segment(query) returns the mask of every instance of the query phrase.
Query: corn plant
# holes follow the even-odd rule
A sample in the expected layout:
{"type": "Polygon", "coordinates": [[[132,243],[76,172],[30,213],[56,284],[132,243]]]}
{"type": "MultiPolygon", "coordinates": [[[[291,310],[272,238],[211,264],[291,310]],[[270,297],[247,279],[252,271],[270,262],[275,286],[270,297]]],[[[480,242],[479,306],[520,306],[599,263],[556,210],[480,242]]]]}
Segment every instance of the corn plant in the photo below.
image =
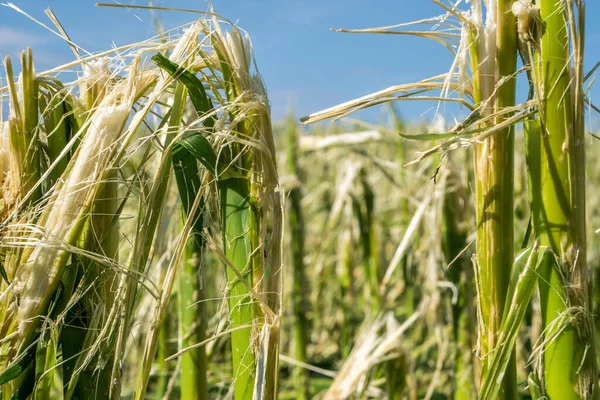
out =
{"type": "Polygon", "coordinates": [[[160,36],[97,54],[86,53],[69,36],[50,10],[46,13],[77,59],[48,71],[36,72],[31,49],[21,54],[20,67],[7,58],[4,62],[7,86],[0,89],[8,109],[0,133],[0,399],[236,398],[241,399],[310,398],[314,393],[326,399],[371,398],[518,399],[528,390],[532,398],[585,399],[597,397],[595,337],[589,267],[598,265],[599,256],[587,239],[599,221],[593,197],[585,198],[586,165],[589,186],[597,177],[595,152],[584,149],[583,115],[592,105],[585,92],[594,72],[583,73],[585,6],[584,0],[473,0],[469,2],[432,0],[442,10],[439,16],[397,26],[339,31],[407,35],[434,40],[451,52],[454,61],[438,75],[414,83],[400,84],[306,117],[304,123],[340,117],[383,102],[434,101],[432,110],[441,115],[444,102],[461,106],[460,119],[449,128],[439,114],[432,124],[407,122],[391,107],[392,126],[356,120],[301,129],[291,119],[273,127],[268,97],[246,33],[211,11],[178,34],[163,28],[155,12],[177,10],[165,7],[109,5],[150,10],[160,36]],[[286,178],[279,187],[276,146],[286,161],[286,178]],[[530,85],[527,97],[518,101],[517,76],[530,85]],[[80,68],[73,83],[62,73],[80,68]],[[515,125],[524,122],[523,141],[515,125]],[[283,275],[292,278],[284,294],[283,275]],[[290,201],[284,211],[280,193],[290,201]],[[282,249],[282,234],[290,229],[282,249]]]}
{"type": "MultiPolygon", "coordinates": [[[[84,75],[74,84],[80,86],[79,99],[71,95],[57,79],[36,76],[30,52],[25,54],[23,74],[17,91],[10,61],[6,62],[9,98],[11,107],[9,121],[3,124],[2,153],[11,141],[25,152],[15,152],[11,162],[3,165],[3,176],[11,177],[12,182],[2,181],[3,219],[2,254],[5,260],[7,285],[3,287],[2,330],[5,335],[1,351],[2,398],[35,396],[41,398],[55,395],[51,388],[60,356],[65,398],[81,397],[96,398],[120,397],[122,361],[125,343],[130,331],[131,315],[136,305],[137,274],[144,273],[162,204],[167,181],[160,168],[149,197],[153,206],[147,214],[141,211],[139,222],[140,232],[132,245],[133,251],[123,274],[114,273],[121,268],[117,257],[119,217],[125,203],[118,200],[117,167],[148,113],[170,82],[157,76],[156,72],[140,70],[140,54],[127,67],[127,77],[120,76],[94,57],[79,60],[84,66],[84,75]],[[128,122],[133,105],[142,98],[149,99],[128,122]]],[[[185,54],[191,38],[184,35],[181,41],[169,43],[175,60],[185,54]]]]}
{"type": "MultiPolygon", "coordinates": [[[[458,103],[469,110],[469,115],[446,133],[428,133],[413,135],[400,134],[406,138],[428,142],[443,141],[418,154],[415,162],[440,152],[445,153],[458,147],[474,146],[474,176],[477,243],[475,262],[479,325],[478,353],[481,360],[481,378],[484,383],[496,365],[492,357],[498,346],[505,346],[497,340],[501,333],[514,256],[513,210],[514,180],[514,124],[531,115],[530,102],[516,105],[516,83],[518,48],[517,18],[512,12],[512,0],[472,1],[468,11],[433,0],[447,12],[439,17],[397,26],[358,30],[341,30],[353,33],[399,33],[430,38],[445,45],[455,57],[449,73],[440,75],[412,84],[397,85],[306,117],[304,122],[315,122],[326,118],[344,115],[386,100],[406,101],[411,99],[458,103]],[[403,27],[433,24],[441,31],[402,31],[403,27]],[[422,95],[437,90],[439,95],[422,95]]],[[[496,394],[501,398],[516,398],[517,375],[514,357],[509,350],[508,359],[498,379],[502,386],[496,394]]]]}
{"type": "Polygon", "coordinates": [[[585,133],[585,102],[583,60],[585,41],[585,1],[542,1],[535,3],[521,1],[514,9],[519,18],[520,37],[524,54],[530,62],[531,74],[539,111],[538,116],[527,123],[527,158],[530,181],[530,192],[534,231],[542,244],[551,248],[555,257],[548,257],[541,269],[540,289],[543,325],[543,339],[537,353],[543,358],[542,376],[544,393],[551,398],[578,399],[596,398],[597,389],[597,373],[591,299],[591,285],[588,273],[586,250],[585,133]]]}
{"type": "MultiPolygon", "coordinates": [[[[482,375],[486,376],[490,367],[490,355],[498,343],[498,335],[509,283],[510,272],[514,256],[513,246],[514,140],[513,128],[508,124],[481,144],[476,145],[474,158],[476,190],[477,256],[477,278],[480,319],[479,323],[480,353],[485,358],[482,375]]],[[[507,0],[487,3],[488,25],[484,27],[482,10],[473,9],[477,19],[469,26],[471,63],[473,74],[473,91],[475,104],[484,115],[503,114],[488,121],[490,126],[500,126],[510,115],[502,111],[515,105],[517,47],[516,18],[511,12],[511,2],[507,0]]],[[[516,398],[516,371],[513,359],[509,365],[503,380],[502,398],[516,398]]]]}
{"type": "MultiPolygon", "coordinates": [[[[199,205],[200,211],[195,215],[191,214],[193,204],[202,186],[200,173],[195,157],[182,146],[177,146],[173,153],[173,165],[185,217],[196,219],[193,223],[191,237],[186,245],[183,260],[183,265],[179,277],[178,298],[180,347],[185,348],[205,341],[208,318],[206,306],[206,293],[204,269],[205,265],[205,240],[203,236],[204,224],[204,214],[205,200],[199,205]]],[[[182,399],[202,399],[208,397],[206,348],[201,346],[193,349],[182,355],[181,366],[181,382],[180,387],[182,399]]],[[[183,84],[178,83],[175,90],[175,98],[178,102],[171,107],[171,121],[170,126],[177,127],[182,125],[183,115],[187,89],[183,84]]]]}
{"type": "MultiPolygon", "coordinates": [[[[223,31],[217,19],[198,25],[210,42],[216,58],[211,58],[199,47],[192,53],[200,58],[207,74],[213,78],[208,80],[212,95],[208,97],[201,80],[191,72],[163,57],[155,56],[155,61],[186,88],[206,131],[210,132],[212,144],[200,133],[187,134],[173,144],[181,146],[199,161],[215,179],[220,208],[223,239],[222,254],[213,241],[212,248],[220,255],[227,268],[229,286],[233,375],[236,399],[258,397],[274,398],[277,392],[278,366],[280,287],[280,257],[282,212],[279,196],[275,190],[278,184],[274,147],[265,89],[258,75],[253,75],[250,42],[235,26],[230,32],[223,31]],[[220,108],[212,107],[213,97],[220,108]]],[[[147,339],[145,354],[145,366],[138,382],[138,387],[141,391],[147,385],[151,363],[157,348],[158,332],[156,328],[147,339]]],[[[157,309],[157,321],[163,322],[168,299],[164,297],[163,303],[157,309]]],[[[165,293],[170,293],[175,275],[173,271],[164,286],[165,293]]],[[[191,230],[193,215],[191,210],[184,232],[191,230]]],[[[204,190],[197,189],[194,213],[204,190]]],[[[181,257],[182,245],[178,251],[181,257]]]]}
{"type": "MultiPolygon", "coordinates": [[[[307,363],[307,346],[309,339],[306,292],[308,281],[306,275],[304,258],[305,254],[305,223],[302,211],[302,189],[301,184],[303,176],[299,166],[299,154],[298,131],[293,116],[288,124],[288,142],[287,163],[288,171],[295,179],[295,187],[291,189],[289,194],[290,208],[291,243],[291,253],[293,272],[293,291],[294,327],[295,357],[299,362],[307,363]]],[[[310,391],[308,371],[302,367],[296,367],[294,374],[294,380],[296,384],[297,398],[301,400],[310,398],[310,391]]]]}
{"type": "MultiPolygon", "coordinates": [[[[124,80],[106,93],[77,132],[79,136],[86,131],[73,154],[67,167],[62,159],[68,153],[65,109],[70,101],[62,100],[60,86],[37,79],[29,52],[21,86],[28,113],[19,112],[20,106],[10,68],[7,61],[12,115],[7,127],[24,118],[28,119],[27,130],[19,135],[20,141],[29,139],[28,154],[40,154],[42,140],[38,114],[39,87],[47,87],[50,91],[42,93],[44,108],[42,112],[47,135],[50,169],[43,177],[38,171],[37,180],[31,181],[32,173],[21,174],[14,163],[12,172],[24,176],[28,188],[7,218],[10,223],[9,234],[2,237],[11,261],[9,266],[11,283],[4,294],[11,297],[5,304],[10,305],[2,315],[2,326],[7,338],[2,347],[3,382],[11,381],[2,394],[21,393],[24,397],[30,389],[29,371],[34,371],[31,362],[37,345],[42,361],[46,352],[46,366],[35,364],[36,377],[46,379],[54,366],[48,362],[56,356],[57,327],[41,316],[55,317],[64,310],[69,294],[64,292],[63,299],[54,296],[56,289],[75,284],[74,266],[66,267],[72,252],[85,242],[84,251],[89,246],[95,247],[109,258],[115,255],[114,221],[106,222],[116,216],[114,186],[102,184],[108,177],[106,172],[112,160],[110,156],[115,149],[137,92],[135,63],[129,79],[124,80]],[[47,191],[43,204],[33,202],[43,190],[47,191]],[[18,214],[27,215],[27,211],[34,211],[26,224],[18,214]],[[87,218],[90,211],[93,215],[108,212],[107,216],[87,218]],[[31,121],[36,123],[34,130],[29,127],[31,121]],[[40,326],[43,334],[38,337],[40,326]]],[[[91,320],[98,324],[111,306],[112,294],[109,289],[112,279],[92,271],[91,265],[85,273],[85,280],[96,273],[99,290],[104,290],[102,311],[91,320]]],[[[76,378],[69,382],[67,393],[74,393],[76,378]]],[[[71,129],[68,136],[75,136],[75,130],[71,129]]],[[[90,336],[84,334],[86,340],[92,340],[90,336]]],[[[49,390],[44,383],[45,393],[49,390]]]]}
{"type": "Polygon", "coordinates": [[[280,312],[282,211],[280,198],[276,189],[278,185],[275,152],[269,109],[264,85],[259,75],[252,71],[253,63],[249,38],[235,28],[225,33],[216,25],[212,41],[222,72],[222,86],[231,105],[231,128],[235,140],[230,144],[222,143],[218,151],[232,176],[229,180],[217,177],[221,210],[224,254],[230,262],[228,273],[230,284],[230,310],[233,328],[244,328],[232,333],[232,352],[236,398],[276,398],[278,389],[279,316],[280,312]]]}

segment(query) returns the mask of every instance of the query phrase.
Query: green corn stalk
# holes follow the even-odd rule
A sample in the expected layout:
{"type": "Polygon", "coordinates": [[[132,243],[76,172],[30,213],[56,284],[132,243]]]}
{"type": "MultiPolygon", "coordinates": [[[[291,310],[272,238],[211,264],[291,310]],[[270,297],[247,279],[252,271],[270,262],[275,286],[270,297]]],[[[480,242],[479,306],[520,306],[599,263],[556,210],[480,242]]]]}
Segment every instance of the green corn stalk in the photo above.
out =
{"type": "MultiPolygon", "coordinates": [[[[415,311],[414,298],[414,280],[412,276],[413,272],[409,263],[409,258],[410,248],[402,258],[401,263],[401,268],[402,275],[405,285],[403,299],[405,306],[405,315],[410,316],[415,311]]],[[[400,185],[408,185],[408,180],[406,174],[406,169],[404,166],[408,160],[407,155],[408,151],[407,146],[407,142],[404,140],[398,144],[396,158],[400,169],[398,179],[400,185]]],[[[409,203],[407,195],[402,195],[399,200],[400,222],[404,228],[410,223],[409,203]]],[[[390,106],[392,115],[393,127],[397,132],[405,132],[406,126],[400,114],[395,107],[390,106]]]]}
{"type": "Polygon", "coordinates": [[[352,199],[354,211],[358,219],[360,243],[362,250],[362,261],[365,273],[370,301],[370,307],[373,312],[379,309],[381,301],[379,293],[379,289],[382,277],[381,275],[375,222],[374,219],[374,194],[367,180],[366,173],[363,168],[360,173],[360,181],[363,191],[364,205],[356,197],[352,199]]]}
{"type": "Polygon", "coordinates": [[[353,283],[354,267],[354,257],[352,231],[348,226],[340,236],[340,255],[338,276],[340,280],[341,298],[341,305],[343,313],[341,325],[340,340],[341,351],[340,352],[343,358],[348,358],[352,349],[355,332],[355,311],[352,306],[356,293],[353,283]]]}
{"type": "MultiPolygon", "coordinates": [[[[234,390],[236,397],[241,399],[252,398],[254,387],[255,366],[256,360],[253,349],[252,332],[256,309],[251,294],[253,272],[251,242],[251,234],[257,235],[256,230],[250,231],[251,212],[250,207],[250,188],[249,181],[243,174],[244,169],[240,166],[229,166],[236,171],[228,173],[235,176],[217,181],[219,195],[224,254],[231,266],[227,269],[229,285],[229,303],[230,313],[234,390]]],[[[156,58],[155,61],[185,85],[191,96],[195,93],[204,93],[203,83],[193,76],[183,73],[177,74],[179,68],[175,65],[170,66],[165,59],[156,58]]],[[[216,155],[211,156],[211,161],[204,160],[201,154],[204,145],[211,152],[210,144],[198,134],[187,140],[193,147],[186,144],[186,149],[196,157],[213,175],[217,175],[216,162],[216,155]]],[[[196,110],[201,116],[209,111],[208,100],[203,94],[205,101],[197,101],[196,110]]],[[[231,150],[235,154],[240,154],[243,147],[234,143],[231,150]]],[[[223,63],[224,74],[230,70],[223,63]]],[[[234,94],[229,91],[231,100],[235,99],[234,94]]]]}
{"type": "MultiPolygon", "coordinates": [[[[486,376],[490,369],[491,353],[496,346],[509,282],[513,257],[514,133],[510,126],[499,131],[480,144],[475,145],[474,161],[475,169],[477,239],[477,276],[479,311],[480,354],[483,358],[482,376],[486,376]]],[[[517,55],[517,42],[516,19],[511,12],[512,0],[497,0],[495,9],[487,9],[486,13],[494,13],[496,18],[495,53],[485,55],[486,39],[491,33],[485,32],[482,21],[477,25],[471,24],[470,64],[473,75],[473,89],[475,104],[478,107],[492,98],[492,92],[496,87],[495,102],[489,103],[485,113],[491,114],[515,104],[516,88],[515,78],[517,55]]],[[[516,399],[516,369],[514,355],[502,379],[503,385],[498,398],[507,399],[516,399]]],[[[501,123],[506,117],[496,117],[495,124],[501,123]]]]}
{"type": "MultiPolygon", "coordinates": [[[[274,366],[267,367],[270,374],[263,383],[257,369],[260,363],[273,361],[271,349],[267,349],[269,359],[261,361],[258,357],[259,349],[255,350],[252,335],[258,333],[261,328],[270,328],[257,322],[268,317],[263,312],[263,304],[253,298],[248,283],[254,286],[267,279],[262,261],[264,251],[259,244],[260,231],[267,228],[263,225],[258,199],[253,194],[253,186],[248,178],[230,178],[219,183],[220,190],[223,237],[226,258],[233,264],[228,270],[230,305],[230,316],[232,328],[248,327],[232,332],[232,354],[234,369],[234,383],[236,398],[247,399],[253,398],[256,385],[271,396],[275,396],[277,374],[274,366]],[[262,389],[262,384],[266,385],[266,389],[262,389]]],[[[252,164],[247,164],[236,171],[238,173],[252,168],[252,164]]],[[[268,346],[278,346],[278,339],[272,337],[268,346]]],[[[252,133],[248,132],[248,136],[252,137],[252,133]]]]}
{"type": "MultiPolygon", "coordinates": [[[[238,274],[228,268],[230,318],[232,329],[237,329],[231,333],[234,388],[236,398],[251,399],[253,394],[255,356],[252,347],[252,325],[254,318],[254,309],[248,288],[244,283],[239,281],[238,274]]],[[[249,190],[246,178],[232,178],[221,184],[220,193],[224,249],[226,257],[237,270],[241,279],[251,282],[252,272],[248,258],[251,253],[250,241],[248,237],[249,215],[249,190]]]]}
{"type": "Polygon", "coordinates": [[[278,384],[279,318],[281,303],[281,256],[280,252],[282,212],[279,195],[275,191],[278,181],[273,137],[268,105],[264,101],[266,94],[262,81],[250,71],[251,64],[250,45],[237,28],[223,34],[214,22],[218,34],[213,36],[213,45],[218,56],[229,102],[233,103],[241,101],[239,109],[243,118],[236,125],[237,137],[248,138],[262,147],[248,150],[240,143],[234,143],[227,151],[239,160],[230,167],[230,174],[245,177],[219,180],[224,252],[234,268],[228,268],[230,287],[230,312],[233,327],[249,327],[232,333],[232,352],[234,371],[234,390],[236,399],[265,398],[277,398],[278,384]],[[256,289],[254,296],[249,296],[248,282],[256,289]],[[252,336],[258,338],[255,343],[252,336]]]}
{"type": "Polygon", "coordinates": [[[544,335],[542,354],[543,358],[543,385],[546,395],[552,399],[595,399],[597,394],[597,372],[591,299],[591,287],[588,277],[586,254],[585,148],[583,70],[583,58],[585,38],[585,2],[581,0],[542,0],[537,3],[542,28],[533,34],[533,45],[529,45],[530,53],[535,50],[533,79],[539,103],[539,121],[530,121],[527,126],[528,158],[532,213],[534,230],[542,245],[549,246],[555,254],[541,269],[540,289],[544,335]]]}
{"type": "MultiPolygon", "coordinates": [[[[243,174],[244,169],[239,165],[247,156],[237,160],[237,165],[229,166],[229,178],[217,181],[221,218],[221,227],[223,238],[224,255],[230,264],[227,270],[230,314],[234,391],[236,398],[244,399],[252,398],[254,386],[255,366],[256,360],[253,347],[252,330],[256,308],[251,296],[252,280],[252,258],[250,220],[250,188],[249,181],[243,174]]],[[[206,95],[202,82],[190,72],[182,71],[179,66],[171,63],[163,57],[155,56],[154,60],[187,88],[199,115],[205,115],[212,107],[206,95]]],[[[193,135],[185,142],[181,142],[207,169],[210,173],[218,177],[219,169],[216,164],[216,156],[209,143],[201,135],[193,135]],[[211,154],[208,160],[205,154],[211,154]]],[[[230,69],[231,64],[223,60],[221,64],[228,96],[231,101],[236,99],[235,89],[230,69]]],[[[222,58],[227,57],[227,48],[223,42],[217,40],[217,54],[222,58]]],[[[243,147],[235,142],[227,152],[239,155],[243,147]]],[[[215,40],[222,39],[219,35],[215,40]]],[[[255,230],[251,232],[256,236],[255,230]]]]}
{"type": "MultiPolygon", "coordinates": [[[[143,200],[146,205],[143,209],[147,212],[139,216],[136,237],[128,263],[128,268],[134,276],[145,272],[146,264],[150,257],[152,247],[166,196],[172,164],[173,141],[179,126],[171,126],[170,112],[167,112],[158,128],[163,128],[166,124],[168,129],[163,141],[164,151],[148,194],[143,200]]],[[[182,256],[185,242],[181,240],[162,281],[158,304],[154,311],[154,321],[146,338],[142,363],[137,380],[136,399],[144,398],[147,388],[153,361],[158,347],[162,324],[168,311],[171,294],[175,281],[177,265],[182,256]]],[[[138,286],[136,281],[127,275],[119,284],[119,290],[124,294],[115,315],[116,337],[116,348],[117,360],[124,357],[126,344],[131,327],[132,317],[138,298],[138,286]]],[[[196,21],[177,42],[169,58],[159,55],[169,67],[179,68],[176,63],[183,59],[190,60],[189,56],[197,47],[198,36],[201,30],[200,23],[196,21]]],[[[167,70],[168,74],[153,82],[154,89],[144,107],[134,118],[131,124],[138,128],[151,108],[173,81],[175,71],[167,70]]],[[[113,375],[120,373],[120,362],[116,361],[112,367],[113,375]]],[[[115,398],[121,395],[116,385],[110,396],[115,398]]],[[[184,106],[174,104],[175,108],[184,106]]]]}
{"type": "MultiPolygon", "coordinates": [[[[202,26],[203,32],[211,38],[217,58],[198,52],[208,67],[205,72],[212,77],[205,82],[226,113],[234,133],[232,143],[222,144],[217,140],[218,151],[213,150],[211,143],[200,134],[189,135],[178,143],[186,148],[216,179],[221,215],[221,229],[223,237],[223,255],[228,274],[234,392],[236,399],[273,398],[277,395],[281,264],[280,259],[282,209],[279,196],[275,189],[278,183],[273,139],[268,106],[264,101],[266,93],[258,76],[252,74],[249,42],[235,27],[224,33],[217,19],[213,19],[212,23],[205,22],[202,26]],[[245,141],[253,142],[254,146],[245,145],[245,141]],[[221,158],[217,164],[217,153],[221,158]]],[[[201,117],[213,110],[212,101],[207,97],[203,83],[190,71],[186,70],[158,55],[152,59],[188,89],[191,101],[201,117]]],[[[146,353],[147,365],[153,356],[155,346],[153,333],[152,342],[148,340],[146,353]]],[[[145,387],[150,369],[146,367],[138,382],[138,387],[145,387]]],[[[215,116],[206,116],[208,127],[213,126],[215,116]]]]}
{"type": "MultiPolygon", "coordinates": [[[[204,341],[206,337],[207,322],[206,297],[206,291],[204,279],[204,259],[203,216],[201,211],[197,216],[190,215],[192,205],[202,186],[200,174],[197,164],[196,158],[183,147],[178,146],[173,154],[173,165],[184,213],[187,218],[195,218],[192,235],[186,246],[179,278],[178,305],[180,347],[185,348],[204,341]]],[[[200,400],[208,397],[206,348],[200,345],[182,355],[180,384],[181,400],[200,400]]],[[[171,125],[175,127],[182,123],[184,101],[188,90],[182,84],[178,83],[174,102],[178,107],[171,107],[171,125]]],[[[204,207],[203,200],[200,208],[204,207]]]]}
{"type": "MultiPolygon", "coordinates": [[[[298,182],[297,186],[290,190],[289,196],[290,206],[289,212],[291,235],[291,251],[293,274],[293,290],[292,294],[293,302],[294,328],[295,359],[303,363],[308,363],[307,346],[309,341],[308,318],[306,314],[308,306],[306,296],[308,283],[305,272],[304,256],[305,248],[305,237],[304,220],[302,210],[302,200],[301,173],[299,166],[298,132],[294,121],[294,117],[290,116],[287,131],[287,165],[288,173],[294,176],[298,182]]],[[[310,398],[309,373],[307,369],[297,366],[294,371],[293,378],[297,400],[306,400],[310,398]]]]}
{"type": "MultiPolygon", "coordinates": [[[[195,238],[191,238],[186,246],[184,257],[184,264],[179,277],[179,331],[181,347],[184,348],[206,341],[207,314],[206,310],[204,278],[203,273],[203,245],[197,243],[195,238]]],[[[181,370],[180,385],[181,399],[188,400],[195,399],[199,400],[208,398],[207,370],[207,359],[205,346],[199,346],[183,354],[181,360],[181,370]]]]}

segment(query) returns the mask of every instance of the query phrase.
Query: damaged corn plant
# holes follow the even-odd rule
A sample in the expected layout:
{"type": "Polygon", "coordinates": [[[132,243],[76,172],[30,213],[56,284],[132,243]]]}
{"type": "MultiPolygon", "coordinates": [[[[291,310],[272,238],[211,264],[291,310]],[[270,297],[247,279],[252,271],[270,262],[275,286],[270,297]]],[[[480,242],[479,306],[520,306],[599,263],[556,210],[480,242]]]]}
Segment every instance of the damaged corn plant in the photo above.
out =
{"type": "MultiPolygon", "coordinates": [[[[600,253],[591,243],[600,223],[598,200],[589,195],[599,182],[597,141],[586,133],[587,112],[598,109],[587,95],[596,69],[585,69],[585,2],[581,0],[432,0],[441,14],[415,22],[368,29],[337,29],[346,34],[390,34],[413,40],[431,39],[451,54],[450,63],[432,77],[391,87],[302,118],[304,125],[334,119],[317,125],[301,126],[291,112],[285,121],[272,121],[269,98],[247,33],[211,9],[207,12],[151,6],[97,4],[117,12],[152,13],[158,36],[91,55],[49,9],[46,27],[72,51],[75,60],[47,71],[36,70],[36,50],[3,59],[0,152],[0,399],[328,399],[594,399],[598,396],[595,342],[599,341],[592,303],[600,306],[600,296],[592,291],[591,278],[600,276],[600,253]],[[402,117],[405,101],[417,101],[433,109],[433,121],[409,121],[402,117]],[[170,12],[200,17],[174,29],[163,28],[159,15],[170,12]],[[390,102],[378,122],[354,119],[353,112],[390,102]]],[[[29,15],[9,2],[1,10],[29,15]]]]}
{"type": "MultiPolygon", "coordinates": [[[[350,33],[379,33],[418,36],[438,42],[451,52],[454,60],[448,72],[416,83],[398,85],[305,117],[305,123],[346,116],[353,112],[387,101],[433,101],[459,104],[468,116],[445,132],[409,135],[399,132],[405,139],[438,143],[418,153],[411,165],[441,153],[442,160],[463,147],[473,153],[473,181],[475,210],[476,250],[473,259],[478,315],[478,337],[472,371],[479,371],[475,386],[457,376],[455,391],[457,398],[516,399],[528,387],[533,398],[568,399],[596,399],[597,375],[590,275],[586,260],[585,149],[586,81],[592,76],[584,71],[585,21],[585,2],[581,0],[538,1],[524,0],[495,0],[446,3],[433,0],[444,12],[440,16],[415,22],[371,29],[338,29],[350,33]],[[516,152],[526,153],[527,166],[530,225],[524,238],[515,238],[514,214],[515,178],[515,128],[524,127],[523,147],[516,152]],[[532,297],[541,314],[541,333],[531,339],[534,343],[528,357],[517,364],[515,343],[532,297]],[[529,85],[529,96],[518,100],[516,85],[518,75],[524,75],[529,85]],[[514,251],[522,243],[523,253],[514,251]],[[419,29],[424,25],[432,29],[419,29]]],[[[464,280],[455,278],[460,293],[468,290],[464,280]]]]}
{"type": "Polygon", "coordinates": [[[175,383],[181,399],[206,399],[209,394],[209,335],[230,336],[231,382],[236,399],[277,397],[281,280],[282,206],[278,189],[277,165],[267,92],[255,65],[249,36],[234,25],[215,16],[190,23],[179,36],[174,30],[167,40],[141,42],[96,55],[89,54],[75,44],[50,10],[46,12],[76,56],[76,61],[43,73],[36,72],[32,50],[23,52],[19,74],[8,56],[4,62],[7,86],[2,88],[3,102],[8,104],[8,118],[2,122],[1,161],[2,271],[0,369],[1,398],[8,399],[171,397],[175,383]],[[209,331],[207,293],[222,282],[226,285],[225,293],[209,292],[229,300],[225,323],[209,331]],[[81,68],[76,81],[63,81],[61,73],[73,67],[81,68]],[[171,299],[178,295],[179,318],[170,323],[171,299]],[[164,377],[156,375],[156,364],[165,366],[164,377]],[[167,357],[177,359],[175,368],[168,362],[167,357]],[[228,271],[224,280],[217,271],[228,271]],[[178,339],[173,347],[170,334],[178,339]]]}

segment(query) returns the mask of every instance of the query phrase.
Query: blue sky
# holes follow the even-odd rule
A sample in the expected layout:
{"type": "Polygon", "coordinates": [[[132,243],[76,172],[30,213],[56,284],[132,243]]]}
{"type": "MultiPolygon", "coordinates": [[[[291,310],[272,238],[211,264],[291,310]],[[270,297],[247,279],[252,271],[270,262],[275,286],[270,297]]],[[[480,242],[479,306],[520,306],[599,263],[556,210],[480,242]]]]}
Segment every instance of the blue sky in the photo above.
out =
{"type": "MultiPolygon", "coordinates": [[[[216,11],[231,20],[238,22],[252,37],[259,68],[268,86],[275,119],[282,118],[290,108],[299,116],[396,84],[417,80],[448,71],[450,54],[440,46],[419,38],[394,35],[360,35],[329,32],[331,27],[358,28],[388,25],[415,20],[439,14],[439,8],[427,0],[377,0],[371,1],[339,0],[213,0],[216,11]]],[[[90,52],[104,50],[115,44],[120,45],[145,39],[155,34],[150,13],[146,11],[95,7],[92,0],[12,0],[15,4],[42,21],[48,22],[43,12],[46,7],[51,7],[73,40],[90,52]]],[[[9,8],[0,7],[0,54],[17,57],[21,48],[32,46],[38,70],[45,69],[71,60],[73,56],[63,41],[9,8]]],[[[600,25],[595,22],[600,15],[600,1],[589,0],[588,7],[587,63],[589,68],[600,60],[600,25]]],[[[401,103],[401,109],[404,115],[414,120],[432,117],[431,104],[415,104],[401,103]]],[[[195,15],[173,12],[161,12],[161,19],[168,29],[191,21],[195,15]]],[[[205,0],[154,0],[155,4],[204,10],[209,6],[205,0]]],[[[367,119],[377,119],[382,112],[376,109],[364,114],[367,119]]],[[[148,4],[143,0],[120,0],[125,4],[148,4]]],[[[594,92],[600,94],[597,88],[591,93],[594,101],[594,92]]]]}

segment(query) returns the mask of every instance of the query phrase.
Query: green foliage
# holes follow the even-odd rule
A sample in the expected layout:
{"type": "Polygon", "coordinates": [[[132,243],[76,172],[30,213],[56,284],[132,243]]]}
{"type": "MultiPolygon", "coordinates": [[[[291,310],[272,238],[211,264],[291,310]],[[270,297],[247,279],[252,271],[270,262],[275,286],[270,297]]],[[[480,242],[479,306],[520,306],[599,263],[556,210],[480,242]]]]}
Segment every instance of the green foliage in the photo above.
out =
{"type": "Polygon", "coordinates": [[[597,152],[589,152],[590,179],[585,180],[585,94],[583,87],[584,2],[579,0],[543,0],[525,14],[513,15],[514,1],[502,0],[451,6],[436,0],[446,14],[439,18],[360,32],[399,33],[429,38],[444,45],[457,59],[449,73],[379,91],[302,119],[309,122],[335,117],[391,100],[449,101],[463,105],[468,114],[450,129],[407,123],[392,109],[392,126],[362,122],[302,128],[290,118],[281,129],[272,127],[267,93],[254,63],[250,41],[242,30],[214,17],[193,22],[182,36],[113,51],[108,59],[84,55],[69,41],[80,61],[55,71],[84,66],[76,83],[61,82],[60,75],[36,73],[30,49],[21,56],[22,77],[17,80],[10,59],[5,59],[9,111],[0,142],[0,399],[152,398],[209,399],[292,399],[402,398],[516,399],[524,396],[526,379],[532,399],[587,399],[596,396],[595,336],[587,269],[599,265],[586,237],[600,223],[596,205],[586,206],[585,184],[595,187],[597,152]],[[527,100],[517,103],[517,75],[526,70],[532,89],[527,100]],[[542,29],[522,30],[525,16],[540,18],[542,29]],[[528,190],[514,190],[516,171],[528,177],[528,190]],[[280,180],[276,158],[286,158],[286,174],[280,180]],[[535,243],[515,258],[515,245],[531,243],[535,243]],[[521,52],[525,69],[517,70],[516,53],[521,52]],[[524,124],[524,144],[514,126],[524,124]],[[432,164],[410,166],[431,156],[432,164]],[[532,220],[527,238],[519,238],[532,220]]]}

